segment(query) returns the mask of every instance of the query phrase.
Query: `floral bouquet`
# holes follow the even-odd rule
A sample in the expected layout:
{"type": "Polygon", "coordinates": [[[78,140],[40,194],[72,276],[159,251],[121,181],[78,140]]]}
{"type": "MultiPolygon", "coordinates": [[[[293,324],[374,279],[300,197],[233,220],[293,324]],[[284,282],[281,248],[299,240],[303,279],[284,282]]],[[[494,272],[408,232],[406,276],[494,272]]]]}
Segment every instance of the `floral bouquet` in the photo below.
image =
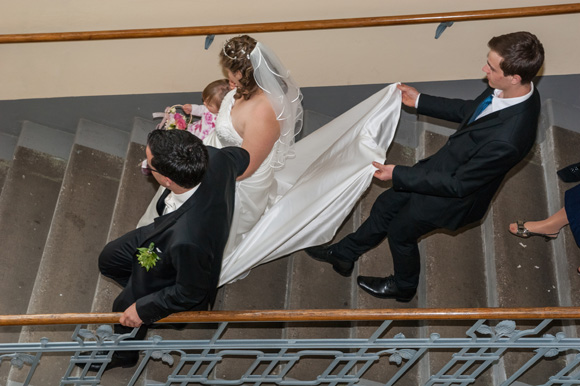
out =
{"type": "Polygon", "coordinates": [[[163,118],[161,122],[157,125],[156,129],[170,130],[173,129],[186,130],[189,124],[193,121],[193,117],[190,115],[186,119],[186,116],[182,114],[177,112],[177,108],[181,108],[183,105],[174,105],[165,109],[164,113],[154,113],[152,118],[163,118]]]}
{"type": "MultiPolygon", "coordinates": [[[[182,114],[177,112],[177,108],[182,108],[182,105],[176,105],[169,107],[167,107],[163,113],[153,113],[153,118],[162,118],[162,120],[156,127],[156,129],[163,130],[170,130],[175,129],[182,130],[186,130],[193,120],[193,118],[190,114],[186,119],[186,116],[182,114]]],[[[140,164],[141,168],[141,172],[145,175],[151,175],[151,171],[147,164],[147,160],[143,160],[140,164]]]]}

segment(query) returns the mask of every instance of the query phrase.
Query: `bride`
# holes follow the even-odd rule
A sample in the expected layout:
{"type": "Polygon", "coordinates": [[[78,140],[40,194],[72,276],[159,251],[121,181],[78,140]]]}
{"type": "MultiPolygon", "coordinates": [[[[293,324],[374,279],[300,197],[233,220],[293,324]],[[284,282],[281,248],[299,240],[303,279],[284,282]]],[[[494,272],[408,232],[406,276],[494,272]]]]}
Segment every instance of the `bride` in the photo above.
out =
{"type": "Polygon", "coordinates": [[[229,40],[224,44],[220,57],[220,62],[230,81],[236,88],[225,96],[216,120],[216,129],[203,141],[207,145],[216,147],[239,146],[250,152],[250,163],[243,175],[238,178],[234,216],[227,246],[224,252],[224,257],[231,254],[268,208],[277,200],[277,187],[274,173],[283,167],[286,160],[291,154],[294,137],[300,130],[302,125],[302,95],[299,89],[273,53],[267,48],[249,36],[244,35],[229,40]]]}
{"type": "MultiPolygon", "coordinates": [[[[236,88],[228,93],[222,102],[214,132],[204,139],[204,144],[215,147],[240,146],[250,152],[250,164],[244,174],[238,178],[233,222],[223,259],[219,286],[245,277],[252,268],[304,248],[325,243],[331,240],[337,230],[371,182],[375,168],[371,165],[372,161],[384,162],[387,148],[393,139],[400,115],[401,95],[394,84],[380,91],[296,144],[293,139],[302,127],[302,94],[283,65],[270,49],[245,34],[226,41],[220,54],[221,65],[236,88]]],[[[149,223],[146,212],[138,226],[149,223]]],[[[159,191],[148,210],[152,212],[159,195],[159,191]]]]}

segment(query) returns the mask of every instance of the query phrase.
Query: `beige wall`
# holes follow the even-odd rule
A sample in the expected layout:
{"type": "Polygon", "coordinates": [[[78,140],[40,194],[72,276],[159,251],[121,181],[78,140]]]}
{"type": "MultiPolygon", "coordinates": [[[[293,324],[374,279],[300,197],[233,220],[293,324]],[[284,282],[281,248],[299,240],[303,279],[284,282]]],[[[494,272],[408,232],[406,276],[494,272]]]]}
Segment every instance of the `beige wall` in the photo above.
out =
{"type": "MultiPolygon", "coordinates": [[[[302,86],[320,86],[479,78],[487,51],[486,44],[491,36],[519,30],[528,30],[538,35],[546,47],[547,59],[543,74],[548,75],[580,73],[580,53],[578,41],[580,34],[580,14],[456,23],[437,40],[433,38],[437,24],[338,30],[252,34],[259,40],[273,47],[302,86]]],[[[222,76],[217,64],[217,56],[223,42],[228,36],[217,36],[209,50],[204,50],[204,37],[198,37],[0,45],[0,100],[72,96],[105,95],[200,91],[208,82],[222,76]]],[[[244,1],[222,0],[207,1],[181,0],[55,0],[17,1],[0,0],[0,34],[106,30],[231,24],[430,13],[506,7],[506,1],[490,0],[485,3],[461,0],[410,0],[402,1],[368,0],[355,2],[343,0],[248,0],[244,1]]],[[[573,1],[511,0],[510,7],[569,3],[573,1]]]]}

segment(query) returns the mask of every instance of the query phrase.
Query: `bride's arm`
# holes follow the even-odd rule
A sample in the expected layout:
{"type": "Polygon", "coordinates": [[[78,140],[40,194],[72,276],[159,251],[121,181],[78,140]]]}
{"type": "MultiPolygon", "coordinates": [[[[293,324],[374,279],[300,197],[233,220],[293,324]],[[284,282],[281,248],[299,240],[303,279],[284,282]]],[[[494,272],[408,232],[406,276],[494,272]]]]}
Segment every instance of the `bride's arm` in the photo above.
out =
{"type": "Polygon", "coordinates": [[[279,138],[280,134],[279,124],[269,102],[259,104],[252,110],[252,114],[247,116],[243,138],[242,147],[250,153],[250,163],[246,170],[237,180],[242,180],[252,175],[260,166],[268,156],[274,145],[279,138]]]}

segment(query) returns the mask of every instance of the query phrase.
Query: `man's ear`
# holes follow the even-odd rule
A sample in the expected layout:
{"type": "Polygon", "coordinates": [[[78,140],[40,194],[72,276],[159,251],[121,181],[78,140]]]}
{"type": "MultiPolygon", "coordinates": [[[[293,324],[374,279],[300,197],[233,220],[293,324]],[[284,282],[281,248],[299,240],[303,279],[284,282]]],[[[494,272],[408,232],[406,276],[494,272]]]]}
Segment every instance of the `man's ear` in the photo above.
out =
{"type": "Polygon", "coordinates": [[[167,188],[169,188],[174,182],[169,178],[165,176],[163,176],[163,186],[167,188]]]}
{"type": "Polygon", "coordinates": [[[512,84],[521,84],[522,79],[520,78],[522,77],[516,74],[512,76],[512,84]]]}

